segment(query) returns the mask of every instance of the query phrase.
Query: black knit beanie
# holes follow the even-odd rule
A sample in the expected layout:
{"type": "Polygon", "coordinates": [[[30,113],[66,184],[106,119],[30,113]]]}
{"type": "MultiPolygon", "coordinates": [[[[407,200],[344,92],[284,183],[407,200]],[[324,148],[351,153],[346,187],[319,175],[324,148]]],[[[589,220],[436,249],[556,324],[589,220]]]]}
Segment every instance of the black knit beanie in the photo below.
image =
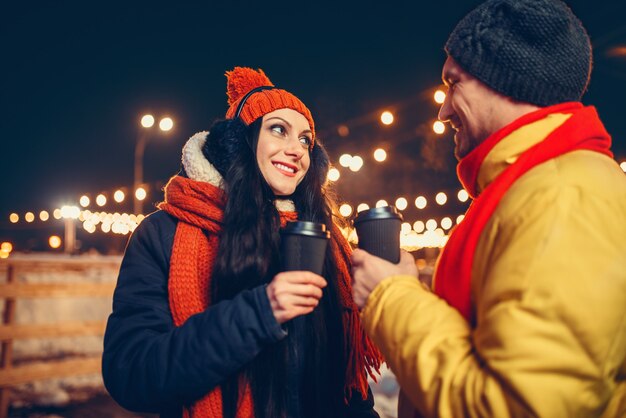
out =
{"type": "Polygon", "coordinates": [[[542,106],[546,106],[569,101],[579,101],[587,88],[592,64],[592,53],[590,40],[582,24],[566,4],[559,0],[488,0],[472,11],[461,20],[451,34],[445,46],[446,51],[463,69],[495,90],[516,100],[542,106]]]}

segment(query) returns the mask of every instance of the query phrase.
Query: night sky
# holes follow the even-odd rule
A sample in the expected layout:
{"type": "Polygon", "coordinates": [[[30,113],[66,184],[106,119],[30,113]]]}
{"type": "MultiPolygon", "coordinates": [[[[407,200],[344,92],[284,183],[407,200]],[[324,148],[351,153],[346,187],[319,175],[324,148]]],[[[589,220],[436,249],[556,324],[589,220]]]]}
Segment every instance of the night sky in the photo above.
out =
{"type": "MultiPolygon", "coordinates": [[[[0,166],[3,187],[0,199],[0,239],[9,239],[20,227],[9,224],[8,213],[53,209],[67,203],[76,204],[79,197],[133,185],[133,154],[142,113],[173,117],[175,129],[165,136],[153,129],[146,149],[144,179],[157,187],[179,168],[181,147],[191,134],[207,128],[226,112],[225,71],[237,66],[262,67],[275,84],[296,94],[313,110],[319,134],[335,163],[342,152],[362,155],[366,163],[361,173],[343,172],[337,187],[340,197],[353,202],[407,194],[430,193],[439,188],[456,188],[451,133],[434,139],[426,128],[436,118],[437,108],[430,95],[440,83],[440,70],[445,58],[442,47],[457,21],[480,1],[337,2],[331,7],[322,2],[134,2],[45,2],[3,6],[0,15],[1,64],[0,69],[0,166]],[[381,144],[390,153],[384,169],[375,167],[370,152],[381,144]],[[386,129],[375,119],[382,109],[396,110],[397,123],[386,129]],[[345,123],[351,134],[340,138],[336,128],[345,123]]],[[[616,55],[615,48],[626,47],[626,6],[619,0],[577,0],[568,2],[587,28],[594,47],[594,67],[591,84],[582,102],[595,105],[614,141],[616,160],[626,161],[626,52],[616,55]]]]}

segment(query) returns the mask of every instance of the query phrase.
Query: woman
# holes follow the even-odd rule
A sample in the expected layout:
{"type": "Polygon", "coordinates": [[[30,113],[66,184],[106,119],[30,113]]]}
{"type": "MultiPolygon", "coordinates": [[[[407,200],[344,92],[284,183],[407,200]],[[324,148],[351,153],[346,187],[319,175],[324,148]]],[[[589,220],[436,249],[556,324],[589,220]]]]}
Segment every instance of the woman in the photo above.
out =
{"type": "Polygon", "coordinates": [[[275,88],[262,71],[238,67],[227,73],[229,105],[225,120],[216,122],[208,133],[195,134],[183,148],[183,170],[169,181],[160,210],[147,217],[132,235],[123,260],[104,342],[103,375],[106,388],[121,405],[132,410],[160,413],[162,417],[376,417],[367,383],[367,373],[380,367],[380,355],[363,333],[350,291],[349,260],[350,249],[333,220],[330,201],[324,186],[329,165],[327,154],[315,137],[314,120],[305,105],[291,93],[275,88]],[[279,272],[279,228],[289,220],[297,219],[325,223],[331,234],[322,277],[310,272],[279,272]]]}

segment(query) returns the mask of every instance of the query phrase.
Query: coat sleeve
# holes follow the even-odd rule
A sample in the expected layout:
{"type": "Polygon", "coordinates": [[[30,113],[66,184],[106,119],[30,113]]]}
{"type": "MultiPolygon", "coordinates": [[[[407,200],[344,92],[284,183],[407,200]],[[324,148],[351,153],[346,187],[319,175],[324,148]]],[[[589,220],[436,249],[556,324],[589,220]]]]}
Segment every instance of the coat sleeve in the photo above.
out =
{"type": "Polygon", "coordinates": [[[453,417],[563,417],[567,416],[596,417],[601,415],[615,389],[615,377],[626,356],[626,284],[624,251],[619,236],[624,234],[624,222],[611,226],[620,212],[610,213],[605,201],[583,198],[575,188],[561,188],[536,197],[539,201],[521,211],[519,217],[510,217],[505,224],[494,223],[479,287],[474,289],[477,323],[473,330],[458,312],[412,277],[398,276],[387,278],[378,285],[368,299],[362,317],[366,329],[380,348],[402,387],[402,391],[424,416],[453,417]],[[620,229],[607,235],[611,228],[620,229]]]}
{"type": "Polygon", "coordinates": [[[105,386],[115,400],[127,409],[146,412],[162,412],[190,402],[204,395],[255,357],[263,347],[284,338],[286,334],[274,318],[263,286],[241,293],[231,300],[222,301],[191,317],[181,327],[175,327],[169,309],[167,287],[169,264],[171,237],[175,228],[163,228],[164,213],[156,221],[146,218],[131,237],[123,260],[113,301],[113,311],[108,320],[104,341],[103,374],[105,386]]]}

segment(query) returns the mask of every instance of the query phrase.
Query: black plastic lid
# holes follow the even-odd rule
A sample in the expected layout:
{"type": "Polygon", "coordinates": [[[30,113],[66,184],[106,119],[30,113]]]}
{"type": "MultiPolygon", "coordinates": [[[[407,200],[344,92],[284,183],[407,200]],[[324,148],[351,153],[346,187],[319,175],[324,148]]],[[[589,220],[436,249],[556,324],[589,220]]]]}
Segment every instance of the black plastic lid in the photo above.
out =
{"type": "Polygon", "coordinates": [[[383,206],[385,207],[373,208],[359,212],[354,220],[354,224],[366,221],[380,219],[398,219],[402,221],[403,219],[402,215],[398,211],[395,206],[383,206]]]}
{"type": "Polygon", "coordinates": [[[286,223],[286,226],[280,230],[281,234],[285,234],[304,235],[311,236],[328,239],[330,236],[330,232],[326,230],[326,225],[322,223],[319,223],[307,221],[291,221],[286,223]]]}

